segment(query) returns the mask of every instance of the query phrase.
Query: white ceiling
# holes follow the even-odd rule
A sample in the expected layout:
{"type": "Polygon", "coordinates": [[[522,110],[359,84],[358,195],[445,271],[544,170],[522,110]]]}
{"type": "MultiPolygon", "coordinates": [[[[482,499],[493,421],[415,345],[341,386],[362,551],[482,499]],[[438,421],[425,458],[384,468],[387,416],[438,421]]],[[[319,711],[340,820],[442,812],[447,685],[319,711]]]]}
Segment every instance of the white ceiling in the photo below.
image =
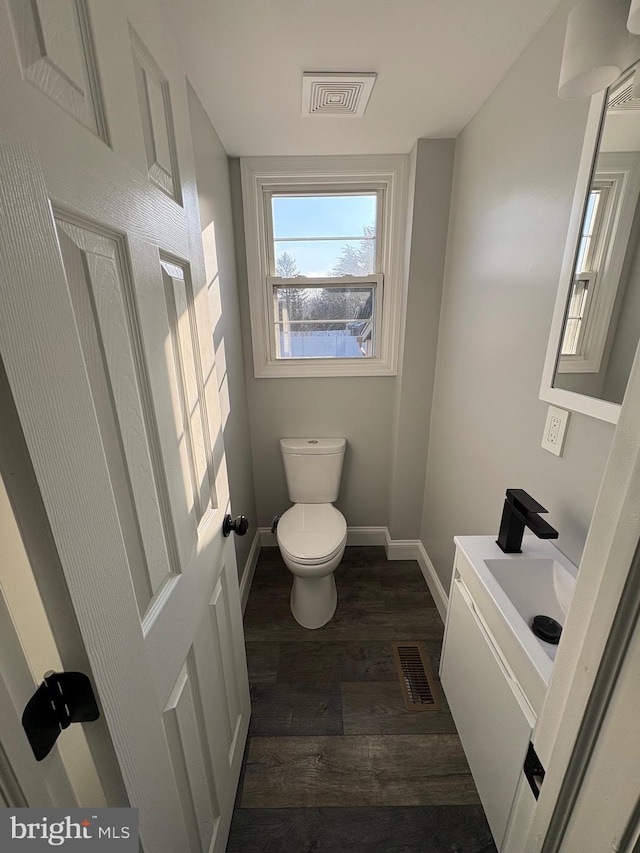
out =
{"type": "Polygon", "coordinates": [[[161,0],[184,51],[188,74],[229,155],[408,153],[418,137],[456,137],[558,4],[560,0],[161,0]],[[375,71],[378,76],[364,118],[301,117],[302,71],[375,71]]]}

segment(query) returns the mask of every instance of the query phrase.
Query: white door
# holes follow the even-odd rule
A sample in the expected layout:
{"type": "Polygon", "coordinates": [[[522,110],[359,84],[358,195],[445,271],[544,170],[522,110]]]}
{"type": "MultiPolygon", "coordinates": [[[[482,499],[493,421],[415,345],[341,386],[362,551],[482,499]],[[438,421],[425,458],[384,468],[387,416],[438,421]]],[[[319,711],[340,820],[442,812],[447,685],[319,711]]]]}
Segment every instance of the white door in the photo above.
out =
{"type": "Polygon", "coordinates": [[[224,850],[248,724],[249,700],[234,550],[220,534],[228,493],[199,228],[184,75],[155,0],[9,0],[0,6],[0,350],[130,800],[140,810],[141,840],[147,853],[224,850]]]}

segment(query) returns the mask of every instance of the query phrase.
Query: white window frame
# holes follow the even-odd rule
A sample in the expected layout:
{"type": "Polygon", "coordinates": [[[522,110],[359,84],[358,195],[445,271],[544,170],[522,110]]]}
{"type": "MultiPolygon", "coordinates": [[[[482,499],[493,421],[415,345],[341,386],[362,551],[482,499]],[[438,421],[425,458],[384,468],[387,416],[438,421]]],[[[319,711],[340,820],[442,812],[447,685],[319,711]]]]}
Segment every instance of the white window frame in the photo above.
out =
{"type": "MultiPolygon", "coordinates": [[[[258,378],[291,377],[378,376],[397,374],[403,314],[405,283],[404,269],[408,160],[407,155],[382,155],[378,156],[270,157],[241,158],[241,170],[254,374],[258,378]],[[273,293],[274,275],[270,227],[270,200],[273,193],[322,193],[379,192],[377,228],[377,253],[380,268],[371,276],[332,278],[332,285],[353,285],[371,283],[375,285],[376,323],[373,356],[360,358],[276,358],[275,321],[273,310],[273,293]]],[[[305,279],[277,279],[278,284],[301,284],[305,279]]],[[[309,285],[315,284],[318,279],[309,279],[309,285]]]]}

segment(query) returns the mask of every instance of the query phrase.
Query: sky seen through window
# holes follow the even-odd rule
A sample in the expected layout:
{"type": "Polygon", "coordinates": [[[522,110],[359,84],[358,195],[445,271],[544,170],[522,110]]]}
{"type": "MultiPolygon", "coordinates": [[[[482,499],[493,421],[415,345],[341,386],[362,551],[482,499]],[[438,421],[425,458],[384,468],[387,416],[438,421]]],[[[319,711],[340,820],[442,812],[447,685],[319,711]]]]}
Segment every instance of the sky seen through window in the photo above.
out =
{"type": "MultiPolygon", "coordinates": [[[[375,247],[375,240],[364,241],[366,237],[375,236],[377,204],[377,193],[345,195],[273,195],[272,200],[272,214],[274,238],[274,254],[276,261],[285,253],[295,261],[294,269],[301,275],[309,277],[322,277],[334,275],[333,271],[346,253],[363,253],[365,241],[375,247]],[[304,238],[326,238],[308,240],[304,238]]],[[[375,269],[366,269],[365,274],[374,273],[375,269]]]]}

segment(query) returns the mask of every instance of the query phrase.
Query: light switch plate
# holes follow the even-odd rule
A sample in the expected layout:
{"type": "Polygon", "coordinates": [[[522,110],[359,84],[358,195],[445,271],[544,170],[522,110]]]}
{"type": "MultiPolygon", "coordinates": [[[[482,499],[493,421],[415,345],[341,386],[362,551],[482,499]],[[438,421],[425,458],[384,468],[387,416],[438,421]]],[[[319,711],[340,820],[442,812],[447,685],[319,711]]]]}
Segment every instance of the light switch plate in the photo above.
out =
{"type": "Polygon", "coordinates": [[[562,456],[566,431],[570,415],[570,412],[553,406],[549,406],[542,442],[542,447],[558,456],[562,456]]]}

